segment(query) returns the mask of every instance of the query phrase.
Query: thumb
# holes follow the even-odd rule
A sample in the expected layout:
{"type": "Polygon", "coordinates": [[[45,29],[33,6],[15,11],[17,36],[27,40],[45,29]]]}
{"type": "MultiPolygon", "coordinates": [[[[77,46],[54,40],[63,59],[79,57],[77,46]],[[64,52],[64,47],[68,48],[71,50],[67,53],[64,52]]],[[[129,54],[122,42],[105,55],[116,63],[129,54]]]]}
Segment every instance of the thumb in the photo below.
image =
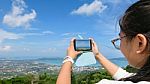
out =
{"type": "Polygon", "coordinates": [[[79,55],[83,53],[82,51],[77,51],[77,55],[79,55]]]}

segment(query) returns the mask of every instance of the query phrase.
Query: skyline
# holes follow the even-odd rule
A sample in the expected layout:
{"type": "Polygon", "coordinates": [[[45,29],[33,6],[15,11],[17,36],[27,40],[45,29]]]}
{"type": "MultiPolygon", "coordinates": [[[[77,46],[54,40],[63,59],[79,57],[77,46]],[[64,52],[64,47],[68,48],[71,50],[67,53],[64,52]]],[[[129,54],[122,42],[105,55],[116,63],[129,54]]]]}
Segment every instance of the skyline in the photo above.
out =
{"type": "Polygon", "coordinates": [[[79,35],[86,39],[90,37],[94,38],[100,49],[100,50],[106,57],[111,58],[122,57],[122,55],[119,51],[115,49],[111,42],[112,39],[118,36],[119,31],[118,21],[122,16],[127,8],[132,4],[138,0],[81,0],[43,0],[45,1],[35,0],[1,0],[0,3],[0,57],[8,57],[12,58],[16,57],[31,58],[48,57],[52,58],[59,57],[64,57],[66,54],[66,50],[69,45],[70,39],[74,37],[78,38],[78,34],[79,35]]]}

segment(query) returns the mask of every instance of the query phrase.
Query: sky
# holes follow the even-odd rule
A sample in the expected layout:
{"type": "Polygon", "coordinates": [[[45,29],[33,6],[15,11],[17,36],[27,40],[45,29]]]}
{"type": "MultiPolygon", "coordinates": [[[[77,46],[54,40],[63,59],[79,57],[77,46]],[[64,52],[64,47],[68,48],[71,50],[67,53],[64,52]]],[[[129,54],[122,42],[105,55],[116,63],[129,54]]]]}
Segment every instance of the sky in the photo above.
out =
{"type": "Polygon", "coordinates": [[[115,58],[123,56],[120,51],[115,49],[112,44],[111,40],[118,36],[119,31],[118,21],[123,15],[126,9],[132,4],[138,0],[0,0],[0,58],[22,58],[26,59],[48,57],[46,58],[65,57],[67,48],[69,44],[72,37],[78,38],[78,35],[81,35],[84,39],[88,39],[89,37],[94,38],[99,48],[100,52],[109,58],[115,58]]]}

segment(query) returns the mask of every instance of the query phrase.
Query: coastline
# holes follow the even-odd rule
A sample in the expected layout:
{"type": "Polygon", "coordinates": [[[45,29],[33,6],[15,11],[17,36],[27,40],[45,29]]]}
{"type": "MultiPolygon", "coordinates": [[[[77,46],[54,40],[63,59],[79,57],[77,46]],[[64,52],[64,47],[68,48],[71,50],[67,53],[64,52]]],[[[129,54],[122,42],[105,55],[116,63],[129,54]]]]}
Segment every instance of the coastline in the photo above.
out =
{"type": "MultiPolygon", "coordinates": [[[[58,74],[61,67],[61,66],[63,59],[59,59],[55,58],[56,59],[52,58],[54,59],[48,58],[50,59],[46,58],[41,58],[43,59],[38,59],[22,60],[16,60],[0,59],[0,78],[4,78],[8,79],[13,77],[16,76],[28,74],[30,73],[31,74],[38,74],[44,72],[52,74],[58,74]]],[[[78,73],[90,72],[103,69],[99,63],[97,61],[97,63],[92,65],[86,66],[75,66],[74,64],[73,68],[73,72],[78,73]]],[[[121,64],[118,66],[122,67],[126,67],[127,63],[128,62],[121,58],[120,59],[118,58],[116,59],[110,59],[113,63],[117,64],[121,64]]]]}
{"type": "MultiPolygon", "coordinates": [[[[29,74],[35,74],[48,73],[54,75],[54,74],[56,75],[58,74],[61,67],[61,65],[49,64],[39,62],[35,61],[27,60],[0,60],[0,79],[10,79],[17,76],[21,76],[29,74]]],[[[102,67],[98,66],[83,66],[79,67],[75,66],[73,68],[73,72],[78,73],[85,72],[89,72],[98,70],[102,67]]]]}

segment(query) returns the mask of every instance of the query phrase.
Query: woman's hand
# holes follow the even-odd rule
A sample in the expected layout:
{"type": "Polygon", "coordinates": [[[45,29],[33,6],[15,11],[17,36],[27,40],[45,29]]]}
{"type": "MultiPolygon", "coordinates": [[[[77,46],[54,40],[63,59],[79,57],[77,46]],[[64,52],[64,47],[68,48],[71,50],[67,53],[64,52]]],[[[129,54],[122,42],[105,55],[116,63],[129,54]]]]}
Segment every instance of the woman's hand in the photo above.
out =
{"type": "Polygon", "coordinates": [[[94,41],[94,39],[90,38],[92,42],[92,51],[95,56],[97,53],[99,53],[99,50],[97,45],[94,41]]]}
{"type": "Polygon", "coordinates": [[[74,38],[73,38],[70,43],[70,45],[67,50],[67,56],[69,56],[73,59],[74,59],[78,56],[77,55],[81,53],[82,52],[76,51],[74,49],[74,42],[72,42],[76,39],[74,38]]]}
{"type": "Polygon", "coordinates": [[[92,51],[95,56],[96,59],[102,54],[100,53],[97,45],[94,41],[94,39],[90,38],[92,41],[92,51]]]}

